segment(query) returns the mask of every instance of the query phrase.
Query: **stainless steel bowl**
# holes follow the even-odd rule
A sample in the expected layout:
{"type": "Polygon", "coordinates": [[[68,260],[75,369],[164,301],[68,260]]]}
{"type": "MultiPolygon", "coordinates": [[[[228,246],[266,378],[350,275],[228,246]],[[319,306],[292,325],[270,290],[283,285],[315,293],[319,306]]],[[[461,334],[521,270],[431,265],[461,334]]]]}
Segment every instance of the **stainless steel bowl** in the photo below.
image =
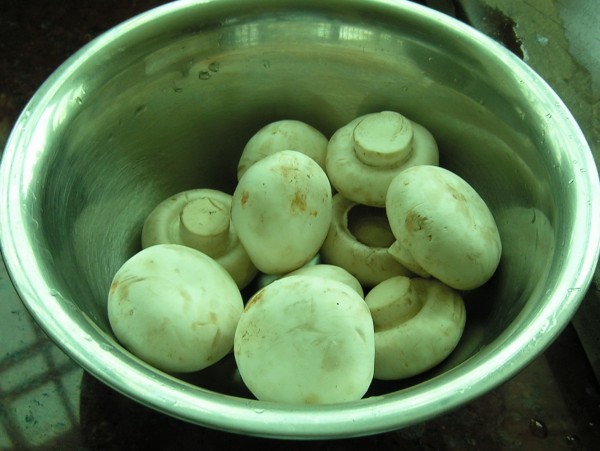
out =
{"type": "Polygon", "coordinates": [[[24,110],[9,139],[2,162],[0,188],[2,250],[15,285],[27,307],[48,335],[83,368],[120,392],[148,406],[187,421],[219,429],[267,437],[312,438],[360,436],[409,426],[462,405],[505,382],[544,350],[572,318],[588,286],[599,255],[600,192],[597,171],[583,135],[564,104],[536,74],[503,47],[458,21],[410,2],[343,0],[217,0],[200,2],[173,2],[133,19],[107,32],[74,55],[47,80],[24,110]],[[285,117],[308,121],[328,135],[355,116],[384,109],[398,110],[431,130],[439,142],[443,165],[465,177],[482,194],[497,218],[505,246],[500,268],[487,286],[467,295],[467,327],[462,342],[446,362],[420,377],[401,382],[375,382],[364,400],[340,405],[292,406],[254,401],[241,384],[231,355],[212,368],[191,376],[167,375],[148,366],[120,347],[110,330],[106,310],[107,292],[114,272],[139,248],[140,228],[145,217],[160,200],[185,189],[208,187],[232,191],[238,158],[246,141],[262,124],[285,117]]]}

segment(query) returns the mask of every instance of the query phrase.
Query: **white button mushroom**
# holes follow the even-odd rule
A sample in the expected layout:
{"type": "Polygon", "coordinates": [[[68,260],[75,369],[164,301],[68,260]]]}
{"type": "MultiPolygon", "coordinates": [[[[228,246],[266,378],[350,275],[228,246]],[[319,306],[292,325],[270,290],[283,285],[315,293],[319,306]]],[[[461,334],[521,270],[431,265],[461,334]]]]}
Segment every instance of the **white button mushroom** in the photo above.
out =
{"type": "Polygon", "coordinates": [[[463,300],[457,292],[435,279],[410,278],[398,276],[389,279],[376,286],[367,294],[365,301],[371,312],[375,329],[375,363],[374,378],[382,380],[393,380],[411,377],[430,369],[441,362],[454,350],[462,335],[466,319],[466,312],[463,300]]]}
{"type": "Polygon", "coordinates": [[[326,236],[332,216],[332,201],[331,186],[325,173],[317,163],[309,157],[297,151],[281,151],[262,159],[249,167],[239,182],[233,195],[232,210],[232,220],[240,240],[257,268],[265,274],[283,274],[301,267],[316,255],[326,236]]]}
{"type": "Polygon", "coordinates": [[[263,127],[251,137],[244,148],[238,164],[237,175],[238,181],[248,168],[257,161],[276,152],[283,150],[294,150],[303,153],[311,158],[325,170],[325,160],[327,151],[328,139],[320,131],[308,124],[301,121],[288,119],[274,122],[263,127]]]}
{"type": "Polygon", "coordinates": [[[108,296],[108,316],[111,327],[118,340],[135,355],[155,367],[168,372],[190,372],[200,370],[218,361],[232,350],[235,330],[244,307],[241,294],[233,279],[216,261],[197,250],[176,244],[159,244],[142,250],[124,263],[114,276],[108,296]]]}
{"type": "Polygon", "coordinates": [[[454,173],[441,167],[424,165],[409,168],[400,173],[391,184],[387,195],[386,210],[392,231],[397,241],[391,249],[395,257],[409,268],[416,264],[426,272],[455,289],[466,290],[477,288],[490,279],[498,266],[502,250],[500,236],[493,215],[480,195],[463,179],[454,173]]]}
{"type": "Polygon", "coordinates": [[[392,276],[401,275],[411,275],[410,271],[389,254],[388,249],[395,239],[389,225],[385,209],[358,204],[345,198],[338,192],[333,198],[333,216],[327,236],[320,250],[320,255],[325,263],[342,267],[356,277],[363,286],[373,286],[392,276]]]}
{"type": "Polygon", "coordinates": [[[368,307],[360,295],[346,284],[324,278],[304,275],[296,275],[279,279],[259,291],[249,300],[236,331],[234,343],[234,354],[242,379],[249,389],[259,400],[291,403],[320,404],[358,400],[366,393],[372,380],[374,363],[374,328],[368,307]]]}
{"type": "Polygon", "coordinates": [[[250,259],[238,238],[237,234],[230,219],[232,196],[221,191],[210,189],[195,189],[178,193],[157,205],[147,218],[143,226],[141,239],[143,248],[159,244],[179,244],[194,248],[213,258],[229,272],[240,288],[245,287],[259,272],[250,259]]]}
{"type": "Polygon", "coordinates": [[[336,131],[329,141],[326,160],[326,169],[331,182],[335,189],[345,197],[358,203],[383,208],[388,187],[394,177],[402,170],[408,167],[422,164],[437,165],[439,161],[438,147],[432,135],[424,127],[391,110],[360,116],[336,131]]]}
{"type": "Polygon", "coordinates": [[[335,280],[346,284],[356,291],[360,296],[364,298],[364,290],[359,280],[350,273],[350,272],[339,266],[328,264],[318,263],[311,265],[306,265],[286,275],[286,276],[301,275],[306,275],[322,277],[331,280],[335,280]]]}

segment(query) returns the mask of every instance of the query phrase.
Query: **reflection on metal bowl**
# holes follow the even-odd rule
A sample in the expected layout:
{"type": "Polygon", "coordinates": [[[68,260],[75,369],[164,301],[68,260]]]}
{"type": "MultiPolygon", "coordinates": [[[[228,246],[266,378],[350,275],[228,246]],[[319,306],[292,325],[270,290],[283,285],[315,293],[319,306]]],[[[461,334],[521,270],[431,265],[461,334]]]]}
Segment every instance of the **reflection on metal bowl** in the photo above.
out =
{"type": "Polygon", "coordinates": [[[74,360],[99,379],[142,404],[193,423],[244,434],[289,438],[350,437],[406,427],[457,407],[505,382],[544,350],[572,318],[589,283],[598,258],[600,189],[591,153],[575,121],[560,100],[536,74],[504,48],[465,25],[439,13],[408,2],[343,0],[275,1],[214,0],[200,3],[174,2],[130,20],[99,37],[69,59],[43,85],[26,108],[7,143],[0,180],[2,250],[17,289],[38,323],[74,360]],[[156,204],[176,192],[203,186],[233,192],[237,162],[246,141],[265,123],[284,118],[303,120],[328,135],[356,116],[383,109],[399,111],[429,129],[438,141],[442,165],[466,178],[484,198],[498,219],[505,255],[492,281],[467,295],[467,327],[459,347],[445,362],[420,377],[400,382],[375,382],[365,398],[356,402],[323,406],[270,404],[254,400],[242,386],[230,356],[208,370],[183,378],[167,375],[139,361],[117,343],[107,322],[106,297],[113,274],[138,249],[142,222],[156,204]]]}

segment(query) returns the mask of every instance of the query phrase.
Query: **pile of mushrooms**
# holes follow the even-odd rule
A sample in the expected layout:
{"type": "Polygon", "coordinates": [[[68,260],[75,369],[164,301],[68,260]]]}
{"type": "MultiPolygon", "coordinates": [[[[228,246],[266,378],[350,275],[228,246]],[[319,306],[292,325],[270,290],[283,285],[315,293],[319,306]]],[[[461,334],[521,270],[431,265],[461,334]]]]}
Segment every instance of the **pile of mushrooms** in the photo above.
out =
{"type": "Polygon", "coordinates": [[[108,295],[109,322],[117,339],[136,356],[166,372],[200,371],[232,352],[242,380],[257,399],[275,402],[321,404],[358,400],[366,394],[373,379],[392,380],[409,378],[431,369],[447,358],[460,342],[467,318],[462,294],[484,284],[494,275],[503,251],[494,217],[480,195],[463,178],[439,166],[439,151],[433,135],[422,126],[392,110],[361,115],[338,129],[329,140],[315,128],[298,120],[282,120],[264,126],[247,143],[238,162],[237,185],[231,194],[204,187],[177,194],[161,202],[148,216],[142,230],[142,250],[124,263],[115,276],[108,295]],[[240,291],[258,280],[262,281],[244,305],[240,291]]]}

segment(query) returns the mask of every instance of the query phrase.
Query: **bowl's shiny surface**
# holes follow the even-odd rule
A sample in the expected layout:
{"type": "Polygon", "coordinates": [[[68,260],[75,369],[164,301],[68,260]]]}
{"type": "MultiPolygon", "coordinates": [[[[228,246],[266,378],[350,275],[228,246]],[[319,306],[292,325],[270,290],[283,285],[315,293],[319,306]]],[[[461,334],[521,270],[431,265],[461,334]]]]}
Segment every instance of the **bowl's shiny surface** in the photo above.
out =
{"type": "Polygon", "coordinates": [[[540,354],[568,322],[581,301],[598,258],[600,193],[597,173],[587,144],[567,109],[541,79],[505,49],[454,19],[407,2],[375,1],[218,1],[175,2],[129,21],[98,38],[67,61],[39,90],[17,123],[5,150],[0,181],[2,251],[18,291],[40,325],[70,356],[98,378],[144,404],[191,422],[242,433],[295,438],[356,436],[408,426],[458,406],[504,382],[540,354]],[[467,328],[461,344],[445,363],[422,377],[400,383],[374,383],[366,399],[353,403],[320,407],[273,405],[253,400],[237,378],[232,357],[184,381],[149,368],[118,345],[110,331],[106,311],[106,293],[115,270],[139,247],[140,227],[146,215],[161,200],[178,191],[198,187],[233,190],[238,155],[247,139],[265,122],[288,117],[307,121],[328,135],[359,114],[385,109],[398,110],[431,130],[439,144],[443,165],[465,177],[482,195],[494,212],[503,238],[504,255],[498,272],[486,287],[467,296],[467,328]]]}

